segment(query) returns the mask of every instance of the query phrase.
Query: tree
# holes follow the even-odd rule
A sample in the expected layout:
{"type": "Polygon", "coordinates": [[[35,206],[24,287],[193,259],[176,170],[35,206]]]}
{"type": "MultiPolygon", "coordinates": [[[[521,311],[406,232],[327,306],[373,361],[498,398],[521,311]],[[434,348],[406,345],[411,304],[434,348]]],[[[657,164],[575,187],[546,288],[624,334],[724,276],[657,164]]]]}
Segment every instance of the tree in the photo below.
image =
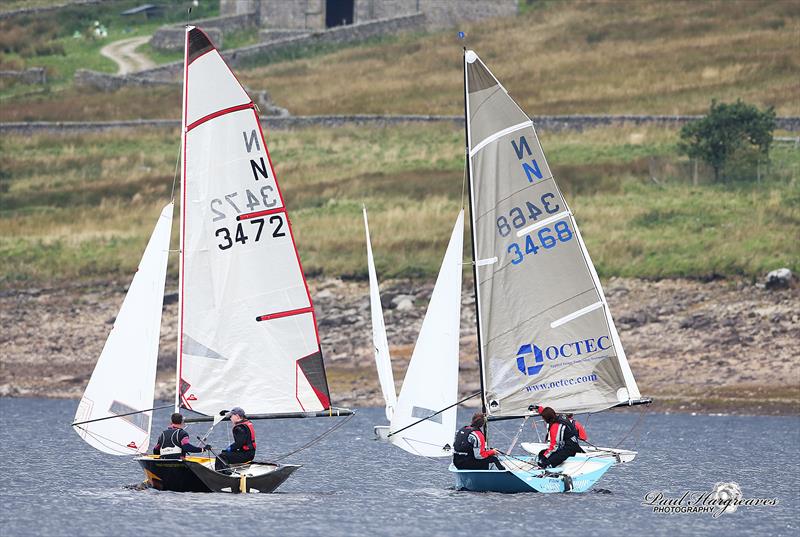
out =
{"type": "Polygon", "coordinates": [[[713,99],[709,112],[705,117],[687,124],[681,130],[678,149],[692,158],[697,158],[709,164],[714,170],[715,181],[719,180],[726,164],[735,156],[754,152],[759,160],[767,159],[773,138],[772,133],[776,127],[774,107],[770,107],[763,111],[752,105],[738,101],[732,104],[718,103],[713,99]]]}

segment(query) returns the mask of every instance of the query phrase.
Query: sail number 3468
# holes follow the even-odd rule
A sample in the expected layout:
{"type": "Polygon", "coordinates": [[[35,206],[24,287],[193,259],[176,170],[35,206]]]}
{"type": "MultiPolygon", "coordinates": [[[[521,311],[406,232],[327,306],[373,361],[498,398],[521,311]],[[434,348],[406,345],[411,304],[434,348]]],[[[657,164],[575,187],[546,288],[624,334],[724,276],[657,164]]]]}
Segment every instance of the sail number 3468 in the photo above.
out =
{"type": "Polygon", "coordinates": [[[552,229],[549,227],[543,227],[539,229],[534,238],[533,233],[526,235],[524,245],[521,245],[515,242],[508,245],[507,252],[515,256],[510,262],[515,265],[522,263],[526,255],[535,254],[542,248],[546,250],[553,248],[560,242],[567,242],[572,239],[573,233],[566,221],[562,221],[556,222],[552,229]]]}

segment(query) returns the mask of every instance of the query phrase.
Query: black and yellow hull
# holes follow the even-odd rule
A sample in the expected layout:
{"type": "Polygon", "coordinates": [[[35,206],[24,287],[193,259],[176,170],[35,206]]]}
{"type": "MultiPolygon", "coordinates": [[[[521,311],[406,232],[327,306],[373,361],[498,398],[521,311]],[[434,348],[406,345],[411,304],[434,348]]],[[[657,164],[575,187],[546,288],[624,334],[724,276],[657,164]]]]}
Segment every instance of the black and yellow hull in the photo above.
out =
{"type": "Polygon", "coordinates": [[[148,484],[158,490],[181,492],[227,492],[236,493],[257,492],[268,493],[273,491],[301,466],[253,462],[221,472],[214,470],[214,459],[206,457],[187,457],[183,459],[162,459],[154,455],[147,455],[136,459],[142,467],[148,484]]]}
{"type": "Polygon", "coordinates": [[[213,492],[192,470],[186,461],[194,460],[201,464],[213,461],[213,459],[206,457],[188,457],[184,459],[162,459],[154,454],[135,458],[144,470],[146,482],[152,487],[158,490],[180,492],[213,492]]]}

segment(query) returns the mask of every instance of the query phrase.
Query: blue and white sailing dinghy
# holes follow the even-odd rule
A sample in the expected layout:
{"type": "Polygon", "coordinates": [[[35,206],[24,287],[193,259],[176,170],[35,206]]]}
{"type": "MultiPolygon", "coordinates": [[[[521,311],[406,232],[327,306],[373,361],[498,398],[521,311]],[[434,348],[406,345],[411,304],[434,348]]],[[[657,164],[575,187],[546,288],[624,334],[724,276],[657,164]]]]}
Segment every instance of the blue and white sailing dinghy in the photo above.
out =
{"type": "MultiPolygon", "coordinates": [[[[571,211],[554,180],[531,121],[473,50],[464,50],[464,76],[467,167],[482,403],[489,420],[533,417],[535,404],[542,403],[561,413],[593,413],[619,406],[649,403],[650,399],[642,399],[622,346],[596,272],[571,211]]],[[[605,447],[575,456],[556,468],[538,469],[532,456],[504,456],[500,459],[507,470],[460,470],[451,465],[457,488],[478,491],[523,492],[585,492],[619,460],[632,460],[634,452],[617,453],[605,447]]],[[[538,453],[539,445],[528,444],[530,451],[538,453]]]]}
{"type": "Polygon", "coordinates": [[[386,405],[386,416],[391,425],[375,427],[376,436],[412,454],[427,457],[449,457],[456,424],[456,401],[458,389],[459,339],[461,300],[464,211],[459,212],[406,373],[399,396],[396,396],[392,369],[369,232],[366,208],[364,214],[366,234],[373,339],[377,370],[386,405]]]}
{"type": "MultiPolygon", "coordinates": [[[[188,25],[186,35],[182,117],[182,196],[180,223],[179,304],[177,367],[174,411],[185,410],[196,414],[185,422],[220,421],[225,409],[245,407],[251,420],[340,416],[353,415],[351,410],[332,407],[313,306],[295,243],[286,207],[277,182],[254,103],[204,32],[188,25]]],[[[173,202],[164,208],[81,401],[72,427],[90,445],[110,455],[135,455],[150,485],[160,490],[206,492],[272,492],[300,466],[255,461],[216,472],[213,457],[190,456],[175,460],[147,454],[150,440],[161,317],[170,241],[173,202]]]]}

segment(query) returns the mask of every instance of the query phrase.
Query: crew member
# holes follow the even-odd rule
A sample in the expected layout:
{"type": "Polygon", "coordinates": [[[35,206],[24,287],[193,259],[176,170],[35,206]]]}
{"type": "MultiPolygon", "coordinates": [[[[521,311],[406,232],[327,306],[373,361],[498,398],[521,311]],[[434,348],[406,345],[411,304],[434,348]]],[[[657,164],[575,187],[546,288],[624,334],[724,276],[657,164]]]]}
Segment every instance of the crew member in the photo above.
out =
{"type": "Polygon", "coordinates": [[[254,459],[256,450],[256,437],[253,425],[246,417],[244,410],[239,407],[234,407],[230,412],[230,419],[234,426],[232,432],[234,438],[234,442],[224,450],[220,452],[217,456],[215,464],[215,468],[219,470],[233,464],[241,464],[250,462],[254,459]]]}
{"type": "Polygon", "coordinates": [[[567,418],[557,415],[553,409],[549,407],[539,407],[539,412],[541,416],[548,425],[548,429],[549,447],[539,452],[537,459],[538,465],[542,468],[558,466],[568,458],[583,451],[578,443],[578,432],[576,428],[567,418]]]}
{"type": "Polygon", "coordinates": [[[484,413],[477,412],[473,415],[471,424],[462,428],[456,433],[453,446],[453,463],[457,469],[485,470],[490,469],[492,464],[499,470],[505,470],[497,457],[497,451],[493,449],[487,449],[485,437],[481,429],[485,426],[486,420],[484,413]]]}
{"type": "Polygon", "coordinates": [[[195,446],[191,444],[189,434],[183,429],[184,425],[184,417],[179,413],[173,413],[171,416],[171,423],[169,427],[161,433],[156,444],[153,449],[153,453],[165,459],[178,459],[183,457],[188,453],[199,453],[206,449],[211,449],[208,445],[203,448],[195,446]]]}

